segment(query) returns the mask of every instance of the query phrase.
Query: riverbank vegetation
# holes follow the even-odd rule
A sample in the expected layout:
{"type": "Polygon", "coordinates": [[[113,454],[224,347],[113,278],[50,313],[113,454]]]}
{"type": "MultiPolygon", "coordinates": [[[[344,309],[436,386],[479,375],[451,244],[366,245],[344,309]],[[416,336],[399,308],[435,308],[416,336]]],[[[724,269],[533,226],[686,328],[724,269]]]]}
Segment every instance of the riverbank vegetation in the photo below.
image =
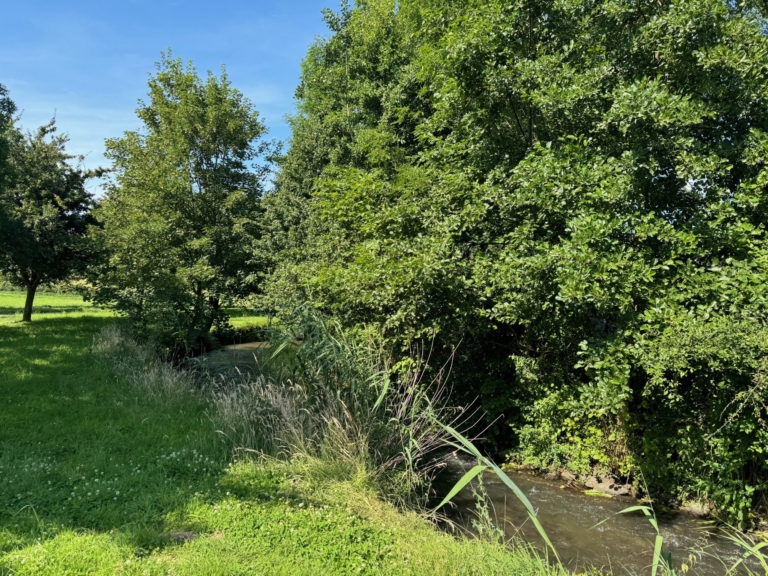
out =
{"type": "Polygon", "coordinates": [[[373,570],[374,563],[394,573],[546,572],[544,563],[527,552],[440,537],[412,514],[427,502],[432,450],[446,442],[444,425],[459,421],[459,432],[478,439],[483,465],[496,471],[500,460],[618,489],[669,506],[689,505],[739,529],[757,528],[768,512],[768,248],[765,223],[768,206],[768,12],[761,2],[592,0],[363,0],[324,12],[329,33],[312,43],[302,67],[289,143],[269,142],[262,118],[225,73],[201,78],[192,64],[163,52],[137,111],[136,129],[107,139],[108,170],[83,171],[49,124],[25,136],[8,92],[0,85],[0,272],[4,283],[27,289],[20,326],[15,293],[0,293],[5,401],[2,454],[5,475],[0,570],[53,572],[82,556],[105,559],[103,573],[142,571],[214,572],[224,556],[239,570],[299,572],[373,570]],[[246,339],[270,340],[256,374],[208,374],[204,353],[246,339]],[[90,304],[36,291],[74,285],[90,304]],[[289,566],[279,550],[304,542],[308,552],[289,566]],[[91,176],[107,177],[102,196],[85,191],[91,176]],[[421,537],[427,543],[417,559],[404,551],[421,537]],[[460,562],[464,553],[479,559],[468,567],[460,562]],[[43,315],[31,324],[34,301],[43,315]]]}
{"type": "MultiPolygon", "coordinates": [[[[0,573],[17,575],[102,574],[393,574],[556,574],[527,550],[510,553],[498,544],[456,539],[436,532],[425,519],[384,504],[375,490],[380,476],[362,445],[345,447],[346,433],[322,440],[337,442],[324,453],[348,457],[343,462],[319,456],[302,436],[291,435],[292,443],[303,440],[303,448],[288,455],[273,446],[283,436],[278,426],[262,429],[263,420],[240,420],[243,414],[226,411],[234,393],[250,400],[251,415],[259,407],[265,418],[270,408],[269,390],[255,391],[264,381],[210,382],[203,374],[179,370],[155,358],[154,352],[124,336],[111,314],[82,304],[83,310],[41,314],[30,326],[18,322],[19,316],[0,319],[0,391],[4,403],[0,416],[0,502],[0,573]],[[250,458],[241,446],[257,446],[270,457],[250,458]],[[236,427],[248,436],[233,438],[229,431],[236,427]]],[[[287,409],[295,390],[276,386],[272,390],[287,409]]],[[[24,294],[16,292],[14,307],[23,305],[24,294]]]]}
{"type": "Polygon", "coordinates": [[[490,423],[487,447],[506,451],[512,460],[542,469],[565,468],[580,476],[609,472],[642,492],[641,474],[653,496],[671,503],[700,499],[723,517],[746,527],[762,508],[767,482],[764,372],[766,353],[765,135],[768,128],[765,15],[757,4],[705,0],[688,2],[397,2],[371,0],[327,17],[332,34],[314,45],[305,60],[290,148],[282,162],[276,193],[264,199],[274,269],[266,284],[263,303],[282,310],[307,299],[351,328],[374,327],[399,358],[414,340],[434,341],[436,363],[452,355],[455,391],[462,404],[479,397],[490,423]]]}

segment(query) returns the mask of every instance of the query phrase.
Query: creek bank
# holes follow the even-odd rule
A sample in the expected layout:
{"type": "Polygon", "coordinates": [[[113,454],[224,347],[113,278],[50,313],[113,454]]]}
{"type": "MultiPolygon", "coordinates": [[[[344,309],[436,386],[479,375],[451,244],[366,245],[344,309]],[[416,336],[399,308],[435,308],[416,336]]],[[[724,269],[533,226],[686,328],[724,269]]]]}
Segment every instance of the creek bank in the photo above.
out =
{"type": "MultiPolygon", "coordinates": [[[[649,574],[656,532],[641,512],[622,514],[623,509],[642,503],[631,496],[596,497],[585,493],[585,485],[574,479],[569,483],[564,476],[548,479],[529,470],[514,470],[507,465],[506,472],[530,501],[541,523],[566,567],[577,573],[591,567],[597,567],[616,574],[633,573],[640,575],[649,574]]],[[[742,551],[726,539],[712,523],[679,511],[656,509],[658,525],[664,540],[664,550],[671,552],[674,566],[679,570],[685,562],[698,576],[721,576],[724,572],[723,562],[730,566],[740,558],[742,551]]],[[[521,539],[544,551],[541,537],[528,519],[526,511],[509,489],[492,474],[484,474],[483,483],[494,522],[509,539],[521,539]]],[[[454,505],[445,513],[453,523],[471,534],[477,534],[477,503],[471,487],[464,487],[452,501],[454,505]]],[[[435,481],[435,490],[441,498],[452,488],[461,476],[475,465],[473,460],[456,457],[447,459],[445,473],[435,481]]]]}
{"type": "MultiPolygon", "coordinates": [[[[565,483],[560,488],[568,488],[583,492],[589,496],[589,492],[615,497],[622,497],[627,500],[631,499],[638,504],[647,503],[647,500],[640,498],[634,486],[616,475],[608,473],[603,473],[584,476],[578,476],[570,471],[559,469],[544,472],[524,466],[512,464],[505,464],[501,468],[508,472],[528,474],[541,477],[552,482],[561,481],[565,483]]],[[[713,510],[709,503],[701,501],[690,501],[681,503],[664,506],[657,505],[658,508],[671,513],[683,513],[701,519],[713,519],[713,510]]]]}
{"type": "MultiPolygon", "coordinates": [[[[610,474],[600,474],[579,478],[574,474],[566,470],[555,470],[544,473],[543,477],[548,480],[553,481],[564,480],[568,486],[582,486],[586,490],[592,490],[610,496],[634,496],[632,484],[621,481],[617,476],[610,474]]],[[[519,468],[513,468],[516,470],[524,470],[519,468]]]]}

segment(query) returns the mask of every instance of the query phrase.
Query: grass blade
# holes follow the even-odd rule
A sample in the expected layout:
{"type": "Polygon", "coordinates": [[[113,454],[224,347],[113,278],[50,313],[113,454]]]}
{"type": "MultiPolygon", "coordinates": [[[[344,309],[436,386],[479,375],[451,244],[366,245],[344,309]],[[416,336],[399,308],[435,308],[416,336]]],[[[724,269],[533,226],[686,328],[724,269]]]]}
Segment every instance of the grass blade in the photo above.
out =
{"type": "Polygon", "coordinates": [[[663,537],[659,534],[656,535],[655,541],[653,558],[652,571],[652,576],[656,576],[657,574],[658,568],[661,563],[662,559],[662,553],[663,537]]]}
{"type": "Polygon", "coordinates": [[[484,465],[476,465],[461,478],[454,486],[448,494],[436,508],[435,510],[439,509],[447,503],[454,497],[470,482],[479,474],[480,474],[488,468],[484,465]]]}
{"type": "MultiPolygon", "coordinates": [[[[382,389],[377,399],[373,408],[374,411],[377,410],[384,400],[389,390],[389,380],[387,377],[384,382],[382,389]]],[[[371,380],[374,378],[372,376],[371,380]]]]}
{"type": "Polygon", "coordinates": [[[529,517],[547,546],[552,551],[559,564],[560,562],[559,556],[547,534],[537,517],[535,510],[529,500],[516,484],[496,465],[480,453],[473,443],[456,430],[447,425],[440,423],[440,426],[448,432],[460,445],[449,443],[451,445],[473,456],[480,462],[495,473],[498,478],[509,488],[510,488],[518,499],[525,507],[529,517]]]}
{"type": "Polygon", "coordinates": [[[648,506],[636,505],[624,509],[612,515],[591,527],[590,526],[590,530],[599,526],[606,522],[615,516],[636,511],[642,511],[649,520],[658,534],[658,526],[653,516],[652,511],[648,506]]]}
{"type": "MultiPolygon", "coordinates": [[[[744,565],[747,560],[751,558],[756,560],[761,566],[765,573],[768,574],[768,558],[761,550],[768,545],[766,542],[755,543],[751,542],[743,535],[733,528],[725,530],[724,537],[738,547],[743,551],[741,558],[730,567],[728,573],[734,573],[739,566],[744,565]]],[[[751,570],[747,569],[751,575],[751,570]]]]}

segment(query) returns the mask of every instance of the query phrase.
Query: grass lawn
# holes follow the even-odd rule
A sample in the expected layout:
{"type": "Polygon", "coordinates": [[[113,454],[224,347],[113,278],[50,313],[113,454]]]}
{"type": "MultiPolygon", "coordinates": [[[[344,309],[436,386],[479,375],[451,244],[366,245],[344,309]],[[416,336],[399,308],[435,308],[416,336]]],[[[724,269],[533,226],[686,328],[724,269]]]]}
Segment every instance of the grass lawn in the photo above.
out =
{"type": "Polygon", "coordinates": [[[268,326],[269,320],[266,316],[260,316],[253,313],[255,312],[240,308],[228,308],[224,310],[230,315],[230,322],[234,327],[239,329],[246,328],[251,328],[268,326]]]}
{"type": "MultiPolygon", "coordinates": [[[[72,295],[40,295],[32,324],[23,324],[14,316],[0,318],[0,572],[1,576],[80,574],[112,575],[391,574],[544,574],[540,563],[525,553],[514,554],[494,545],[454,539],[435,531],[417,515],[400,513],[378,500],[361,482],[338,482],[309,490],[289,464],[238,461],[210,422],[208,406],[193,394],[163,402],[136,391],[109,360],[90,351],[95,333],[115,319],[107,312],[89,307],[72,295]]],[[[24,301],[21,293],[0,293],[0,307],[14,315],[24,301]]]]}
{"type": "MultiPolygon", "coordinates": [[[[41,292],[36,295],[34,304],[33,315],[44,314],[61,314],[82,313],[88,311],[94,311],[89,302],[85,303],[79,295],[73,294],[60,294],[41,292]]],[[[24,307],[25,293],[17,291],[0,291],[0,322],[7,321],[9,317],[21,316],[24,307]]]]}

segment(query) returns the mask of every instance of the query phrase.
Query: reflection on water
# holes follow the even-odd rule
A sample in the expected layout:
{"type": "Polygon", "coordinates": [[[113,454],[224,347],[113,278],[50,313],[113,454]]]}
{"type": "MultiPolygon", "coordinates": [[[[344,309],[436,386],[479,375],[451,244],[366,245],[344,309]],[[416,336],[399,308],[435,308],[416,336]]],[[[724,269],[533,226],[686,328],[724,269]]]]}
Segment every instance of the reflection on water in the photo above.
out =
{"type": "MultiPolygon", "coordinates": [[[[603,567],[612,571],[614,575],[650,573],[655,532],[641,512],[617,515],[620,510],[638,503],[632,499],[607,498],[588,496],[575,489],[561,488],[562,483],[523,473],[509,472],[510,477],[528,497],[537,513],[539,519],[565,565],[573,571],[589,566],[603,567]],[[597,527],[593,526],[609,518],[609,520],[597,527]]],[[[713,533],[714,529],[708,523],[685,514],[677,513],[659,516],[659,525],[664,541],[664,549],[672,553],[673,563],[677,569],[684,562],[690,564],[688,557],[692,551],[705,549],[708,554],[698,557],[688,573],[702,576],[721,576],[727,571],[721,561],[708,555],[718,555],[729,567],[739,558],[740,552],[734,545],[713,533]]],[[[533,525],[529,522],[524,508],[510,491],[493,474],[487,474],[482,479],[498,520],[504,519],[504,528],[508,537],[521,536],[528,542],[537,543],[542,542],[533,525]]],[[[465,528],[470,529],[475,500],[470,489],[466,488],[452,501],[457,505],[449,515],[465,528]]],[[[474,463],[450,460],[447,472],[441,476],[436,484],[438,491],[447,491],[474,463]]]]}

